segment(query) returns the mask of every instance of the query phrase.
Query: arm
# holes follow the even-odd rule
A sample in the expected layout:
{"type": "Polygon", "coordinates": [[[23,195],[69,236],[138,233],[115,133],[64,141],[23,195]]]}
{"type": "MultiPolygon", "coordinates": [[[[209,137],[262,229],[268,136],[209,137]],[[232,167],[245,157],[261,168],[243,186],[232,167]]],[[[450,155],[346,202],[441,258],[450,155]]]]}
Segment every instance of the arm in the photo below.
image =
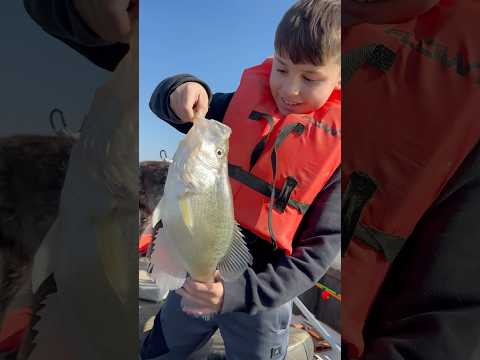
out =
{"type": "Polygon", "coordinates": [[[209,109],[205,117],[209,119],[214,119],[218,121],[222,121],[229,103],[234,93],[217,93],[213,95],[207,84],[194,76],[187,74],[180,74],[168,78],[164,80],[157,86],[152,94],[149,104],[151,111],[163,120],[167,121],[169,123],[179,131],[185,133],[191,128],[192,123],[185,123],[180,120],[170,107],[170,95],[181,85],[188,82],[196,82],[202,85],[207,92],[209,99],[209,109]]]}
{"type": "Polygon", "coordinates": [[[340,250],[341,237],[340,204],[341,189],[340,180],[340,169],[337,170],[322,191],[318,195],[305,216],[295,242],[292,256],[281,256],[268,265],[264,271],[257,273],[249,268],[242,277],[234,281],[224,283],[224,299],[222,313],[234,311],[240,311],[252,314],[270,307],[275,307],[285,303],[309,289],[324,275],[340,250]]]}
{"type": "Polygon", "coordinates": [[[113,71],[123,57],[128,51],[129,47],[127,44],[110,42],[102,39],[91,30],[82,19],[73,6],[73,0],[24,0],[24,6],[27,12],[36,23],[41,26],[44,31],[68,45],[97,65],[107,70],[113,71]]]}
{"type": "Polygon", "coordinates": [[[480,358],[480,290],[478,279],[480,272],[480,223],[478,219],[480,199],[480,144],[466,160],[455,176],[451,180],[439,200],[432,207],[419,224],[394,263],[369,317],[366,330],[366,346],[364,360],[453,359],[475,360],[480,358]]]}

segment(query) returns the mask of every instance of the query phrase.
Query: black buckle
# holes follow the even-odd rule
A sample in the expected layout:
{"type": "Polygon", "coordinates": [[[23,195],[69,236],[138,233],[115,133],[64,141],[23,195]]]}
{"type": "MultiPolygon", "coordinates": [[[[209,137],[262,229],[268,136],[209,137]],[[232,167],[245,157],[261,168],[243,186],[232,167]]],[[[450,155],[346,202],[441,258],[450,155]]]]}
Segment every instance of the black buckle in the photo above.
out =
{"type": "Polygon", "coordinates": [[[341,242],[342,244],[341,253],[343,257],[346,254],[347,250],[364,208],[373,196],[378,187],[374,180],[366,173],[358,171],[355,171],[351,173],[345,192],[343,190],[342,197],[341,222],[342,238],[341,242]]]}
{"type": "Polygon", "coordinates": [[[380,70],[384,72],[390,69],[394,62],[396,55],[394,51],[383,45],[379,43],[374,49],[372,53],[367,60],[368,64],[376,67],[380,70]]]}
{"type": "Polygon", "coordinates": [[[296,186],[297,186],[298,182],[295,178],[288,176],[290,177],[287,177],[279,194],[277,195],[275,200],[274,207],[277,211],[279,211],[283,213],[287,205],[290,198],[291,194],[296,186]]]}

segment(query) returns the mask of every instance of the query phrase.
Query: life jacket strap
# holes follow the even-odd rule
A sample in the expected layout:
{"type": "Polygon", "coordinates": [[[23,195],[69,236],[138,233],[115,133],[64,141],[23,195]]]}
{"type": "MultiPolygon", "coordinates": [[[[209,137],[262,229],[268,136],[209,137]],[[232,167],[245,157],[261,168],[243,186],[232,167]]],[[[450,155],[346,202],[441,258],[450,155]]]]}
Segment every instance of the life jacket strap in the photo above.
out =
{"type": "Polygon", "coordinates": [[[292,133],[299,135],[303,133],[306,127],[301,123],[294,123],[285,126],[281,129],[279,134],[275,140],[274,147],[271,154],[272,176],[272,191],[270,200],[268,220],[268,226],[272,241],[272,244],[275,250],[277,249],[277,242],[275,234],[273,228],[272,221],[274,204],[276,197],[276,189],[274,185],[276,181],[277,167],[277,152],[279,148],[288,135],[292,133]]]}
{"type": "MultiPolygon", "coordinates": [[[[272,185],[250,173],[239,166],[231,164],[229,164],[228,167],[229,176],[256,191],[267,197],[270,197],[272,192],[272,185]]],[[[289,185],[286,181],[281,189],[276,188],[276,202],[275,204],[284,202],[288,205],[296,209],[300,214],[305,214],[310,205],[290,198],[291,191],[285,190],[289,185]],[[283,192],[284,198],[281,198],[283,192]]],[[[280,211],[280,205],[276,205],[279,207],[278,211],[280,211]]],[[[296,180],[293,177],[286,177],[296,180]]]]}
{"type": "Polygon", "coordinates": [[[367,44],[359,48],[353,49],[342,55],[342,87],[346,86],[356,71],[366,64],[370,65],[384,72],[385,72],[391,68],[395,60],[396,55],[395,52],[382,44],[372,43],[374,44],[367,44]]]}
{"type": "Polygon", "coordinates": [[[376,183],[367,173],[357,171],[351,174],[345,191],[342,197],[342,257],[346,254],[349,245],[352,238],[355,237],[377,251],[382,253],[389,262],[393,261],[405,244],[406,239],[400,236],[386,233],[361,223],[359,221],[363,210],[373,196],[378,187],[376,183]]]}
{"type": "Polygon", "coordinates": [[[406,238],[400,236],[389,234],[383,232],[360,223],[356,226],[354,234],[357,238],[377,251],[383,254],[387,261],[392,262],[400,252],[406,242],[406,238]]]}
{"type": "Polygon", "coordinates": [[[250,160],[250,166],[249,170],[250,172],[258,160],[265,147],[265,145],[273,129],[273,117],[269,114],[256,111],[252,111],[249,116],[249,119],[256,121],[263,119],[267,120],[269,125],[269,129],[267,134],[263,136],[259,143],[257,144],[252,152],[250,160]]]}
{"type": "Polygon", "coordinates": [[[341,253],[343,257],[346,254],[347,250],[360,218],[363,209],[374,194],[377,189],[377,184],[369,175],[363,172],[358,171],[351,173],[348,183],[344,192],[342,195],[341,226],[342,232],[342,244],[341,253]]]}

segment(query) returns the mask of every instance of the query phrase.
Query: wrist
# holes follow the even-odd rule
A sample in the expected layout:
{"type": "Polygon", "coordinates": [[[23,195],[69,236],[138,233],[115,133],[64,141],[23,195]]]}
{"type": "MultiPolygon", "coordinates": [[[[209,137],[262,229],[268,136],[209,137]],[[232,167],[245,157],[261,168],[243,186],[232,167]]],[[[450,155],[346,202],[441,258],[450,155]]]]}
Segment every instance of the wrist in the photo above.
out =
{"type": "Polygon", "coordinates": [[[220,309],[220,313],[222,314],[231,312],[246,311],[246,280],[244,276],[242,276],[236,280],[230,281],[224,281],[224,292],[222,301],[222,305],[220,309]]]}

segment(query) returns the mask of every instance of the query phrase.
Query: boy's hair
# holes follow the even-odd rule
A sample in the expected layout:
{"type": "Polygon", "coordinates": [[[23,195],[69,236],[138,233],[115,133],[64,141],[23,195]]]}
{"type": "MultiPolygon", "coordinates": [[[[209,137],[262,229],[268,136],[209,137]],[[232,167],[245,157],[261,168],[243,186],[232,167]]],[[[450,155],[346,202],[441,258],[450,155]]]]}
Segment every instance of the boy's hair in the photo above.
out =
{"type": "Polygon", "coordinates": [[[281,56],[287,56],[294,64],[305,63],[310,63],[317,66],[322,65],[327,61],[332,60],[340,62],[341,46],[341,4],[340,0],[299,0],[285,13],[276,30],[274,46],[277,53],[281,56]]]}

